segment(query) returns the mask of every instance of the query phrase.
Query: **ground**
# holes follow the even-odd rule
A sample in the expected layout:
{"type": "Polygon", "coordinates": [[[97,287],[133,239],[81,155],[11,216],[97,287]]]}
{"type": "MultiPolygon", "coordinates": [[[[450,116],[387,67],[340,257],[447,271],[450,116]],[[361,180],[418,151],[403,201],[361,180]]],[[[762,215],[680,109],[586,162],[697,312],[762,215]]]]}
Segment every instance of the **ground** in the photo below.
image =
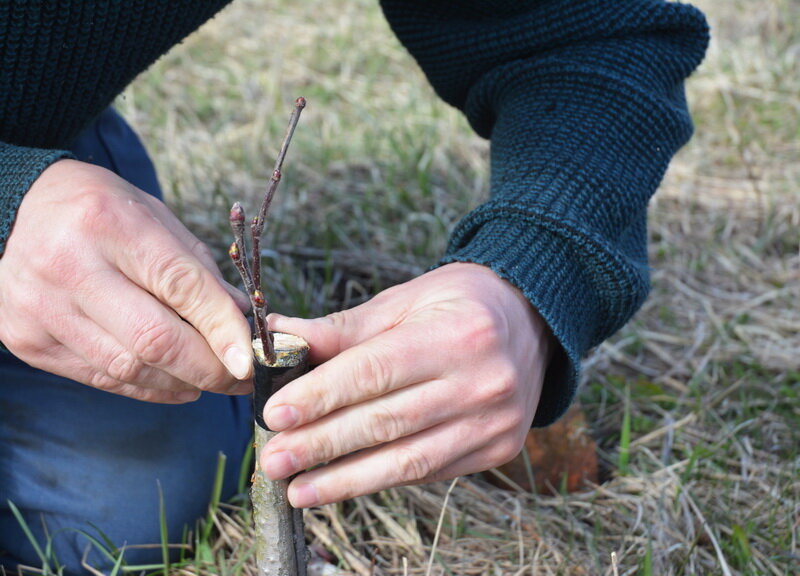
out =
{"type": "MultiPolygon", "coordinates": [[[[398,489],[307,513],[307,532],[314,548],[350,574],[423,574],[790,574],[800,565],[800,367],[800,28],[800,5],[794,0],[697,0],[713,25],[713,44],[705,62],[688,85],[697,130],[693,141],[678,155],[651,206],[652,295],[632,322],[587,359],[581,398],[591,434],[597,439],[605,473],[602,483],[580,494],[544,496],[490,487],[475,477],[438,485],[398,489]]],[[[310,103],[298,130],[264,244],[273,306],[287,314],[316,315],[358,303],[376,291],[420,272],[443,252],[449,231],[466,211],[480,202],[487,192],[487,144],[473,135],[460,115],[437,100],[413,62],[390,33],[374,0],[240,0],[139,78],[117,103],[121,111],[138,127],[155,158],[172,207],[223,256],[229,239],[225,217],[233,198],[254,206],[265,184],[294,97],[304,95],[310,103]]],[[[194,561],[172,569],[175,574],[251,574],[250,538],[243,510],[221,505],[194,561]]]]}

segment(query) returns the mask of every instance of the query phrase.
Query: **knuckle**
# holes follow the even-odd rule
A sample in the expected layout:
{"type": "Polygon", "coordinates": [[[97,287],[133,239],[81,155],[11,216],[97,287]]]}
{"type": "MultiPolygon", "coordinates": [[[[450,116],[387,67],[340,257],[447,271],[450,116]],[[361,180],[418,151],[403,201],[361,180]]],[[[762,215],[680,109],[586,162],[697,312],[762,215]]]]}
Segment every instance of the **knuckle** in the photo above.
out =
{"type": "Polygon", "coordinates": [[[97,372],[90,377],[88,384],[96,389],[122,396],[146,402],[160,402],[163,398],[163,392],[156,389],[144,388],[134,385],[116,380],[103,373],[97,372]]]}
{"type": "Polygon", "coordinates": [[[79,246],[76,242],[76,238],[71,235],[64,235],[54,232],[52,242],[48,242],[42,249],[30,250],[26,257],[26,279],[30,282],[34,282],[38,284],[35,289],[29,291],[28,301],[35,299],[46,302],[42,285],[56,285],[60,287],[76,287],[86,280],[88,268],[86,258],[87,251],[85,246],[79,246]]]}
{"type": "Polygon", "coordinates": [[[429,456],[425,454],[422,450],[411,445],[406,445],[399,448],[396,455],[396,462],[399,475],[402,482],[417,482],[426,479],[436,471],[429,456]]]}
{"type": "Polygon", "coordinates": [[[462,346],[475,355],[482,355],[498,349],[501,345],[503,340],[503,327],[500,318],[488,305],[478,302],[471,302],[465,307],[464,314],[465,319],[461,333],[462,346]]]}
{"type": "Polygon", "coordinates": [[[320,327],[325,333],[329,333],[335,335],[335,338],[338,339],[337,346],[338,350],[342,348],[342,341],[343,335],[348,333],[350,328],[350,314],[346,311],[337,311],[325,316],[320,327]]]}
{"type": "Polygon", "coordinates": [[[46,347],[39,342],[32,339],[22,338],[16,338],[13,334],[5,335],[0,340],[8,349],[13,355],[21,359],[30,361],[43,355],[46,351],[46,347]]]}
{"type": "Polygon", "coordinates": [[[516,457],[521,451],[523,446],[523,442],[512,436],[503,439],[495,443],[490,449],[489,456],[491,462],[491,466],[498,466],[507,463],[516,457]]]}
{"type": "Polygon", "coordinates": [[[97,389],[116,394],[121,394],[124,386],[122,382],[115,380],[108,375],[102,372],[93,372],[90,376],[87,382],[88,385],[97,389]]]}
{"type": "Polygon", "coordinates": [[[380,404],[374,414],[367,420],[364,432],[364,436],[374,445],[386,443],[396,439],[402,435],[403,429],[400,418],[387,406],[380,404]]]}
{"type": "Polygon", "coordinates": [[[347,326],[349,314],[344,311],[336,311],[325,316],[325,320],[329,323],[338,328],[343,329],[347,326]]]}
{"type": "Polygon", "coordinates": [[[123,350],[115,355],[107,362],[105,371],[108,376],[113,379],[122,382],[132,382],[138,379],[144,366],[136,357],[127,350],[123,350]]]}
{"type": "Polygon", "coordinates": [[[507,418],[507,428],[518,435],[520,443],[524,442],[524,438],[532,424],[532,420],[526,420],[526,411],[517,403],[511,411],[507,418]]]}
{"type": "Polygon", "coordinates": [[[132,347],[133,355],[138,358],[143,362],[150,365],[159,364],[166,364],[170,362],[175,345],[174,339],[173,335],[168,326],[156,323],[142,326],[134,335],[132,347]]]}
{"type": "Polygon", "coordinates": [[[365,346],[357,356],[355,367],[353,374],[354,379],[353,386],[354,390],[363,390],[373,394],[379,394],[388,388],[392,373],[391,360],[389,356],[365,346]]]}
{"type": "Polygon", "coordinates": [[[183,259],[177,259],[170,257],[165,259],[161,266],[156,267],[160,272],[157,283],[159,293],[169,305],[177,311],[184,313],[197,307],[201,301],[199,296],[202,291],[204,276],[202,268],[194,262],[183,259]]]}
{"type": "Polygon", "coordinates": [[[519,375],[516,369],[512,366],[498,366],[492,373],[489,379],[480,387],[479,401],[491,404],[503,403],[513,399],[517,394],[520,381],[519,375]]]}
{"type": "Polygon", "coordinates": [[[306,467],[335,458],[340,455],[337,451],[334,438],[329,435],[321,434],[311,434],[302,445],[296,448],[296,455],[301,466],[306,467]]]}
{"type": "Polygon", "coordinates": [[[80,233],[90,236],[102,236],[114,231],[119,227],[119,221],[116,214],[116,199],[93,186],[88,186],[81,191],[74,200],[80,218],[77,227],[80,233]]]}

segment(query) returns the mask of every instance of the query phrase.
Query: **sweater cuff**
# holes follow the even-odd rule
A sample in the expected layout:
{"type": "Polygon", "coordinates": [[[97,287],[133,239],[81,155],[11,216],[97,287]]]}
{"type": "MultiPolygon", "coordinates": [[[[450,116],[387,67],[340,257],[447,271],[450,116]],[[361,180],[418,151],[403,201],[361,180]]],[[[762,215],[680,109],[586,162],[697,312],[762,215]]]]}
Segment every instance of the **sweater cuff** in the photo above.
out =
{"type": "Polygon", "coordinates": [[[7,241],[12,229],[21,201],[33,183],[46,168],[59,159],[68,158],[74,158],[69,151],[22,147],[0,142],[0,258],[4,253],[7,241]]]}
{"type": "Polygon", "coordinates": [[[552,229],[535,214],[513,218],[497,218],[469,222],[469,217],[455,233],[448,252],[439,265],[455,262],[470,262],[487,266],[499,276],[518,287],[550,327],[553,335],[560,345],[547,369],[540,400],[533,423],[537,427],[547,426],[559,418],[566,411],[575,395],[579,379],[581,354],[592,337],[590,326],[596,326],[594,315],[601,309],[583,266],[585,255],[578,254],[571,239],[566,238],[562,231],[552,229]]]}

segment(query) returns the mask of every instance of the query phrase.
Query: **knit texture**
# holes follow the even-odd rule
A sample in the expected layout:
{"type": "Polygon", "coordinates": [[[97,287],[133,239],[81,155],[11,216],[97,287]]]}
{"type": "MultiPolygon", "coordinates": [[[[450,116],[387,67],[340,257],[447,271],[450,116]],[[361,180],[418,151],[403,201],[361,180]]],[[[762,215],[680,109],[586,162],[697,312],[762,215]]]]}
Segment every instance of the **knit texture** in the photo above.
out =
{"type": "MultiPolygon", "coordinates": [[[[546,425],[562,414],[576,393],[581,356],[623,325],[641,305],[649,289],[646,247],[646,208],[673,154],[691,135],[692,126],[684,98],[683,81],[701,61],[708,42],[708,27],[701,13],[688,5],[650,0],[380,0],[390,24],[444,100],[463,111],[478,134],[491,139],[491,198],[461,221],[440,264],[462,260],[484,264],[520,288],[549,324],[561,347],[548,373],[534,425],[546,425]]],[[[49,163],[67,154],[62,149],[142,70],[226,4],[227,0],[128,0],[124,2],[57,0],[0,0],[0,251],[2,255],[18,206],[30,185],[49,163]]]]}
{"type": "Polygon", "coordinates": [[[50,163],[69,154],[63,150],[95,116],[105,109],[133,78],[169,49],[227,4],[231,0],[128,0],[122,1],[0,0],[0,256],[4,251],[18,207],[31,184],[50,163]]]}
{"type": "Polygon", "coordinates": [[[397,35],[417,60],[441,98],[464,111],[475,131],[491,140],[491,198],[458,224],[442,263],[468,261],[486,265],[521,289],[547,322],[561,347],[548,371],[534,425],[548,425],[568,408],[577,387],[581,355],[619,329],[640,306],[650,289],[646,245],[646,207],[673,155],[691,136],[692,124],[684,99],[683,81],[701,61],[708,43],[708,27],[702,14],[691,6],[655,0],[418,0],[382,0],[381,4],[397,35]]]}

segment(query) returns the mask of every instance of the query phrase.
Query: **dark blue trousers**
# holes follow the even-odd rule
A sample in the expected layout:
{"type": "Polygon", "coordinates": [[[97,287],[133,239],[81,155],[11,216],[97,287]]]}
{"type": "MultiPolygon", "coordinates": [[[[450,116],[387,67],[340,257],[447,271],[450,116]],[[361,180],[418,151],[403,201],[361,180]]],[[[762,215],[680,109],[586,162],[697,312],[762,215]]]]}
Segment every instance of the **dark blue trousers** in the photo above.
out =
{"type": "MultiPolygon", "coordinates": [[[[206,513],[219,452],[228,456],[224,497],[233,496],[253,423],[249,399],[206,393],[195,403],[177,406],[151,404],[116,396],[33,368],[7,353],[0,353],[0,564],[15,573],[17,565],[42,565],[7,503],[11,501],[19,508],[43,551],[50,545],[54,558],[71,574],[85,574],[80,561],[88,549],[88,561],[102,570],[110,567],[109,561],[92,547],[83,533],[102,534],[117,546],[160,543],[159,518],[159,489],[163,494],[171,541],[179,543],[184,525],[193,528],[195,521],[206,513]]],[[[161,195],[152,163],[136,135],[115,111],[109,109],[84,131],[71,148],[78,159],[106,167],[152,195],[161,195]]],[[[159,562],[162,553],[157,549],[129,548],[124,555],[127,565],[159,562]]]]}

